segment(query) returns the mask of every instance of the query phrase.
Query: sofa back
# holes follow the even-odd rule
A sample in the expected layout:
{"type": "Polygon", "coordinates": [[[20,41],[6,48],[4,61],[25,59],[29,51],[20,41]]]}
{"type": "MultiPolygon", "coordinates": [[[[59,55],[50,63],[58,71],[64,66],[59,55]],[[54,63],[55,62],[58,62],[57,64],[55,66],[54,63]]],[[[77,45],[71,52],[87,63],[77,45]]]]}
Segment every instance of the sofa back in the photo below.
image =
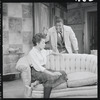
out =
{"type": "MultiPolygon", "coordinates": [[[[59,55],[50,55],[47,57],[47,61],[46,68],[49,69],[58,70],[62,70],[66,71],[67,74],[72,72],[79,71],[89,71],[95,73],[97,73],[97,56],[93,55],[85,54],[63,54],[59,55]]],[[[21,73],[22,78],[25,85],[30,85],[31,81],[31,73],[30,73],[31,71],[29,66],[28,61],[26,58],[26,56],[25,56],[21,58],[20,58],[17,64],[19,66],[16,66],[16,69],[20,71],[21,73]]]]}
{"type": "Polygon", "coordinates": [[[77,71],[89,71],[95,73],[97,72],[97,56],[93,55],[85,54],[63,54],[61,55],[54,55],[56,56],[52,55],[48,56],[47,59],[47,65],[46,65],[48,69],[61,70],[63,70],[67,72],[65,73],[69,73],[77,71]]]}

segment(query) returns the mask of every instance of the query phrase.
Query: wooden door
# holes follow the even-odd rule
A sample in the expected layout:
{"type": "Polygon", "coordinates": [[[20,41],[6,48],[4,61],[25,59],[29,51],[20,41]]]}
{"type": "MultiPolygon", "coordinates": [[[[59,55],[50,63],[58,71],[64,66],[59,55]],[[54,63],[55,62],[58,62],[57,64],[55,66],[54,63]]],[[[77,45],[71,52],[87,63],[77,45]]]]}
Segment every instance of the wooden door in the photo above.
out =
{"type": "Polygon", "coordinates": [[[89,44],[90,50],[96,50],[97,48],[97,11],[91,11],[93,12],[88,12],[88,28],[89,40],[89,44]]]}

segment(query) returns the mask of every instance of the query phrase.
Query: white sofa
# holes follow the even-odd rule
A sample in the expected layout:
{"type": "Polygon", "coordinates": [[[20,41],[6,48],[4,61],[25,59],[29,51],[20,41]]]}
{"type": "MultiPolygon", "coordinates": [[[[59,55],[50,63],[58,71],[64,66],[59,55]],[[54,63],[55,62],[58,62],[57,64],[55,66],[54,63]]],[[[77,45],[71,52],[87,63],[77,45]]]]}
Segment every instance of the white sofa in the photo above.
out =
{"type": "MultiPolygon", "coordinates": [[[[68,81],[66,86],[66,83],[62,83],[62,84],[54,88],[51,93],[50,98],[97,98],[97,57],[98,56],[86,54],[63,54],[61,55],[51,55],[47,57],[47,69],[62,70],[63,70],[67,73],[68,77],[68,81]],[[96,84],[90,85],[88,83],[95,82],[96,80],[96,84]],[[91,78],[93,73],[94,77],[93,75],[94,79],[91,78]],[[84,77],[81,80],[80,78],[84,77]],[[77,81],[77,78],[80,79],[77,81]],[[73,80],[74,78],[74,82],[73,80]],[[76,82],[75,80],[76,78],[76,82]]],[[[31,84],[31,73],[29,65],[27,60],[25,56],[21,58],[20,58],[18,62],[19,63],[21,63],[20,66],[18,66],[15,68],[21,72],[21,74],[25,88],[24,95],[25,93],[25,98],[43,98],[43,85],[41,84],[37,85],[34,89],[32,89],[31,84]],[[24,65],[22,64],[23,62],[24,64],[24,65]]]]}

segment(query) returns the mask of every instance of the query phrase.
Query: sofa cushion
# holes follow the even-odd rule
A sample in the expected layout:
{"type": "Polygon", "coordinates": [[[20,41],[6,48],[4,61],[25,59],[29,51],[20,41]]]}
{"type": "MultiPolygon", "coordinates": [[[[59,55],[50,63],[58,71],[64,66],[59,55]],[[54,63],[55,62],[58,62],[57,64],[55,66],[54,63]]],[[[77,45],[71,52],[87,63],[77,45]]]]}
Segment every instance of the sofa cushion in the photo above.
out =
{"type": "Polygon", "coordinates": [[[76,87],[88,85],[93,85],[97,83],[97,74],[90,72],[74,72],[69,74],[68,75],[68,87],[76,87]]]}
{"type": "MultiPolygon", "coordinates": [[[[67,86],[66,82],[65,82],[61,84],[54,88],[53,87],[54,90],[63,89],[67,88],[67,86]]],[[[44,88],[42,84],[37,85],[34,89],[36,91],[43,91],[44,88]]]]}

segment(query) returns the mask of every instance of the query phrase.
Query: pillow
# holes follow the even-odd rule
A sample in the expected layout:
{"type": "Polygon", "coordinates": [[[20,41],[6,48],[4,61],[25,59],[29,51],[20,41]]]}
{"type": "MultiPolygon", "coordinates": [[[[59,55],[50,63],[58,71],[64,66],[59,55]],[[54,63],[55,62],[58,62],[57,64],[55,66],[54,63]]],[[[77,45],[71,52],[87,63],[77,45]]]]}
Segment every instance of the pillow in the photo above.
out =
{"type": "Polygon", "coordinates": [[[21,75],[24,85],[30,85],[31,80],[31,76],[29,64],[26,58],[26,56],[23,56],[23,57],[19,59],[16,65],[16,69],[21,72],[21,75]]]}
{"type": "Polygon", "coordinates": [[[68,86],[69,87],[77,87],[81,86],[92,85],[97,84],[97,75],[95,73],[89,72],[76,72],[68,74],[68,84],[67,82],[68,86]]]}
{"type": "Polygon", "coordinates": [[[28,66],[29,68],[29,65],[27,61],[26,56],[25,56],[21,58],[20,58],[17,63],[16,65],[16,69],[21,72],[27,69],[28,66]]]}

